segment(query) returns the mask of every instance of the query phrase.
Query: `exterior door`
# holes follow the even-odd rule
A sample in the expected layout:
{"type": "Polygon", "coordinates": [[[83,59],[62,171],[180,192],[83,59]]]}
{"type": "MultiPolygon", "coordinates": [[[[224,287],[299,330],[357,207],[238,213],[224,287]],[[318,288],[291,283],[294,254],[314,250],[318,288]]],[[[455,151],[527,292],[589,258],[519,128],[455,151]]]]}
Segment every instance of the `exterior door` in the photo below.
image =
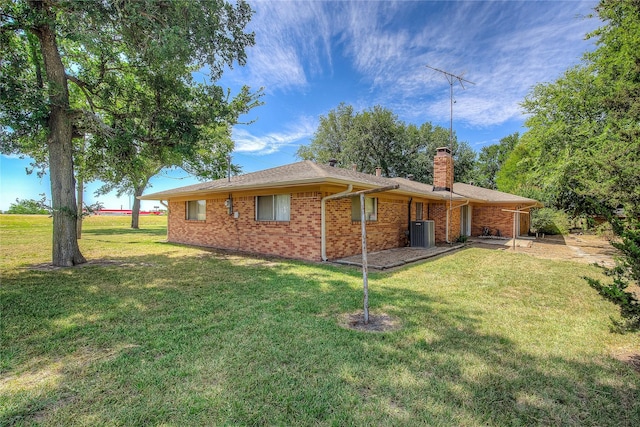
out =
{"type": "Polygon", "coordinates": [[[460,231],[461,229],[461,234],[467,236],[471,236],[471,221],[472,209],[470,205],[466,205],[461,207],[461,224],[460,231]]]}

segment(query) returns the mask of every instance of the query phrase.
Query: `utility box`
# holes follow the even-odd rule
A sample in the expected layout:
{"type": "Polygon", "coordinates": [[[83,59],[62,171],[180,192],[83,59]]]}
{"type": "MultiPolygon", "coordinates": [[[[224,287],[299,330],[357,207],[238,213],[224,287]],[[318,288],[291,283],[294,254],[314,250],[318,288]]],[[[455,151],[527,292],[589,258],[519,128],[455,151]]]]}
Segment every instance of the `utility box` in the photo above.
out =
{"type": "Polygon", "coordinates": [[[435,224],[433,220],[429,220],[427,221],[412,221],[411,224],[411,242],[410,240],[411,247],[418,247],[429,248],[435,246],[435,224]]]}

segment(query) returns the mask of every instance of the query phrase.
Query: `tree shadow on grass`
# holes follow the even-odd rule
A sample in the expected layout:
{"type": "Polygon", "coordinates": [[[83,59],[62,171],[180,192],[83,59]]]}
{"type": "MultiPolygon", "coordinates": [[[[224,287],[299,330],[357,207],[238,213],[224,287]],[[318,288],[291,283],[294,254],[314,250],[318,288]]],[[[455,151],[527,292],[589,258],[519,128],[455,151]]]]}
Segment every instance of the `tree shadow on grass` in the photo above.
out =
{"type": "Polygon", "coordinates": [[[369,334],[340,328],[338,318],[363,304],[360,272],[304,263],[203,252],[178,258],[162,255],[113,258],[123,264],[51,271],[18,271],[4,277],[2,291],[3,377],[0,384],[0,425],[39,422],[46,424],[193,424],[284,425],[330,424],[351,425],[633,425],[640,417],[640,378],[612,359],[588,361],[527,353],[504,335],[481,332],[482,312],[456,307],[425,292],[376,284],[385,276],[371,275],[375,292],[371,312],[385,310],[406,321],[402,330],[380,334],[369,334]]]}

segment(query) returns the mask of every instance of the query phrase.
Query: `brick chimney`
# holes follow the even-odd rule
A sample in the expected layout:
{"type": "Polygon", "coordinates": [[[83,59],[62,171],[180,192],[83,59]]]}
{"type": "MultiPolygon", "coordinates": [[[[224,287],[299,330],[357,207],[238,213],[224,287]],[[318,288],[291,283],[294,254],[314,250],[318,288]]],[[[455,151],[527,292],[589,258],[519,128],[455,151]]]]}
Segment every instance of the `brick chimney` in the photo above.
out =
{"type": "Polygon", "coordinates": [[[434,160],[434,168],[433,191],[450,191],[453,187],[454,166],[451,151],[448,147],[439,147],[434,160]]]}
{"type": "Polygon", "coordinates": [[[380,167],[376,167],[375,172],[376,170],[376,176],[379,177],[381,176],[382,168],[380,167]]]}

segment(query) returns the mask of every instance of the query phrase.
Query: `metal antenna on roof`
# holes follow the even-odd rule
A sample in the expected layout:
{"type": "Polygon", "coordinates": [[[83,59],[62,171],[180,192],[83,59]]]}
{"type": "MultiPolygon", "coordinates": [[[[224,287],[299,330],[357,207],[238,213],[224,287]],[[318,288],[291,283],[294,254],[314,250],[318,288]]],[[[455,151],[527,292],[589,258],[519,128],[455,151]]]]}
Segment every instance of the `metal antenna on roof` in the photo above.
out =
{"type": "Polygon", "coordinates": [[[452,135],[453,113],[453,102],[454,104],[453,95],[453,86],[455,81],[458,81],[461,87],[465,89],[463,82],[475,85],[475,83],[465,79],[462,76],[456,75],[446,71],[426,65],[426,67],[441,73],[443,74],[449,83],[450,87],[450,121],[449,144],[449,148],[453,153],[452,140],[452,135]]]}
{"type": "Polygon", "coordinates": [[[227,174],[228,182],[230,182],[231,178],[231,156],[229,153],[227,156],[227,174]]]}
{"type": "MultiPolygon", "coordinates": [[[[458,81],[461,87],[465,89],[463,82],[475,85],[475,83],[465,79],[460,75],[456,75],[452,73],[433,67],[426,65],[426,67],[436,71],[443,74],[449,83],[450,87],[450,119],[449,142],[449,147],[450,153],[453,157],[453,138],[452,134],[453,122],[453,105],[454,101],[453,96],[453,86],[455,81],[458,81]]],[[[447,227],[449,227],[449,213],[453,208],[453,185],[454,183],[452,179],[452,184],[449,193],[450,193],[449,204],[449,209],[447,212],[447,227]]],[[[449,231],[447,228],[447,236],[449,231]]],[[[450,173],[453,175],[453,171],[450,173]]]]}

